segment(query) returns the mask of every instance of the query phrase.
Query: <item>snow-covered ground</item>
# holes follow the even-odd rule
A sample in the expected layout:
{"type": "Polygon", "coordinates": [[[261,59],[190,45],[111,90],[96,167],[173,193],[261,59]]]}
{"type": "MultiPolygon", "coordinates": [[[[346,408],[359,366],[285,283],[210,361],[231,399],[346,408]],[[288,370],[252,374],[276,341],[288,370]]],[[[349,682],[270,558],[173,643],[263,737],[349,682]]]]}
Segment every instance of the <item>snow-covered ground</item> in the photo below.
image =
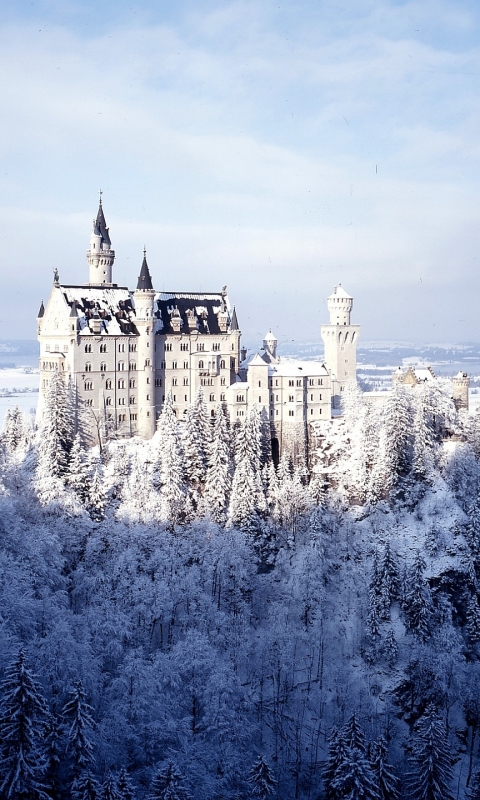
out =
{"type": "Polygon", "coordinates": [[[17,405],[24,414],[35,413],[38,399],[39,373],[38,369],[20,367],[18,368],[12,368],[0,369],[0,428],[3,423],[7,410],[17,405]]]}

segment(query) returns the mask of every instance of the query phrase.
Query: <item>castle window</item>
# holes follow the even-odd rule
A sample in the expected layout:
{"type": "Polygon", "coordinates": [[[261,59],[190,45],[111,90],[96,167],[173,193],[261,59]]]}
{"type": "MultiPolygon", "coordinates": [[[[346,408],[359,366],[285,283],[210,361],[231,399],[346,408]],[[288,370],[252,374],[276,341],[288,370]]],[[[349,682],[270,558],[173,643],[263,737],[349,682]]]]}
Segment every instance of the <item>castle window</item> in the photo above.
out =
{"type": "Polygon", "coordinates": [[[50,344],[46,344],[46,352],[50,352],[50,344]]]}
{"type": "Polygon", "coordinates": [[[204,343],[197,343],[197,351],[203,352],[204,350],[204,343]]]}
{"type": "Polygon", "coordinates": [[[57,344],[56,343],[54,348],[55,352],[59,352],[59,345],[57,344]]]}
{"type": "Polygon", "coordinates": [[[165,352],[171,351],[172,349],[172,343],[167,343],[166,341],[165,346],[165,352]]]}
{"type": "Polygon", "coordinates": [[[63,352],[68,352],[68,345],[64,344],[62,348],[63,352]]]}
{"type": "Polygon", "coordinates": [[[310,400],[312,401],[314,400],[314,396],[312,393],[310,396],[310,400]]]}
{"type": "Polygon", "coordinates": [[[118,362],[118,371],[124,371],[125,367],[125,363],[123,362],[118,362]]]}
{"type": "Polygon", "coordinates": [[[106,353],[107,351],[107,347],[106,343],[101,343],[100,345],[99,352],[102,353],[106,353]]]}
{"type": "Polygon", "coordinates": [[[220,380],[220,382],[221,386],[225,386],[226,384],[226,380],[223,376],[220,380]]]}
{"type": "Polygon", "coordinates": [[[234,358],[231,358],[230,361],[230,368],[231,370],[235,370],[236,366],[236,363],[234,358]]]}
{"type": "Polygon", "coordinates": [[[271,409],[270,412],[270,416],[273,416],[273,409],[271,409]]]}
{"type": "Polygon", "coordinates": [[[137,415],[135,412],[134,414],[130,414],[130,420],[133,421],[137,421],[137,415]]]}
{"type": "Polygon", "coordinates": [[[188,387],[189,383],[188,377],[184,377],[183,381],[183,385],[188,387]]]}
{"type": "Polygon", "coordinates": [[[136,352],[136,344],[137,343],[133,342],[129,344],[129,351],[132,352],[136,352]]]}
{"type": "Polygon", "coordinates": [[[91,372],[92,368],[92,366],[90,362],[87,362],[85,365],[85,372],[91,372]]]}
{"type": "Polygon", "coordinates": [[[121,406],[125,405],[125,398],[119,398],[118,403],[119,406],[121,406]]]}
{"type": "Polygon", "coordinates": [[[92,351],[92,345],[90,344],[86,344],[85,347],[85,352],[87,353],[91,353],[92,351]]]}
{"type": "Polygon", "coordinates": [[[242,410],[237,410],[237,416],[244,416],[244,411],[242,410]]]}
{"type": "Polygon", "coordinates": [[[215,400],[215,396],[212,392],[209,396],[209,400],[210,402],[214,402],[215,400]]]}
{"type": "Polygon", "coordinates": [[[122,343],[118,345],[118,351],[123,353],[124,351],[125,353],[125,345],[126,344],[122,343]]]}
{"type": "Polygon", "coordinates": [[[166,363],[165,361],[161,361],[160,367],[161,369],[165,369],[166,367],[166,363]]]}
{"type": "Polygon", "coordinates": [[[297,387],[301,387],[302,385],[302,380],[297,380],[296,383],[297,387]]]}
{"type": "Polygon", "coordinates": [[[172,364],[172,369],[177,369],[177,361],[173,361],[172,364]]]}
{"type": "Polygon", "coordinates": [[[293,418],[294,414],[294,410],[289,410],[289,416],[292,416],[293,418]]]}
{"type": "Polygon", "coordinates": [[[205,361],[201,360],[199,362],[199,369],[203,369],[204,367],[204,362],[205,361]]]}
{"type": "Polygon", "coordinates": [[[87,399],[85,402],[87,407],[93,407],[93,399],[87,399]]]}
{"type": "Polygon", "coordinates": [[[92,391],[93,389],[93,382],[91,381],[86,381],[84,385],[85,392],[86,391],[92,391]]]}
{"type": "Polygon", "coordinates": [[[233,342],[232,345],[231,349],[234,350],[235,350],[235,345],[233,342]]]}
{"type": "Polygon", "coordinates": [[[260,395],[258,401],[261,405],[262,400],[260,395]]]}
{"type": "Polygon", "coordinates": [[[323,379],[318,379],[318,385],[323,385],[323,379]]]}
{"type": "Polygon", "coordinates": [[[130,362],[129,367],[129,369],[135,371],[137,367],[136,366],[136,362],[130,362]]]}
{"type": "Polygon", "coordinates": [[[274,395],[270,395],[270,402],[273,402],[274,400],[274,395]]]}
{"type": "Polygon", "coordinates": [[[322,394],[320,394],[319,396],[320,402],[322,399],[322,394]]]}
{"type": "Polygon", "coordinates": [[[276,402],[280,401],[279,400],[279,396],[277,393],[276,398],[276,402]]]}
{"type": "Polygon", "coordinates": [[[313,415],[313,409],[310,410],[311,415],[313,415]]]}
{"type": "Polygon", "coordinates": [[[125,380],[121,379],[119,380],[118,381],[118,388],[121,389],[125,388],[125,380]]]}
{"type": "Polygon", "coordinates": [[[188,361],[184,361],[183,363],[183,367],[184,369],[188,369],[189,367],[189,363],[188,361]]]}
{"type": "Polygon", "coordinates": [[[213,343],[212,348],[213,351],[219,351],[220,349],[220,343],[213,343]]]}
{"type": "Polygon", "coordinates": [[[225,392],[224,394],[223,392],[220,396],[220,400],[221,402],[225,402],[226,398],[225,392]]]}
{"type": "Polygon", "coordinates": [[[320,408],[319,411],[320,414],[322,414],[322,408],[320,408]]]}
{"type": "Polygon", "coordinates": [[[111,406],[112,404],[112,398],[109,396],[108,396],[105,401],[106,406],[111,406]]]}
{"type": "Polygon", "coordinates": [[[237,402],[244,402],[245,398],[243,394],[239,395],[237,393],[237,402]]]}
{"type": "Polygon", "coordinates": [[[340,347],[341,351],[344,351],[345,349],[345,347],[343,346],[340,347]]]}
{"type": "Polygon", "coordinates": [[[313,386],[314,384],[314,379],[310,378],[309,381],[309,386],[313,386]]]}
{"type": "Polygon", "coordinates": [[[151,364],[150,359],[148,358],[146,359],[145,360],[145,366],[150,366],[151,364]]]}
{"type": "Polygon", "coordinates": [[[105,388],[108,389],[112,389],[112,380],[110,379],[105,381],[105,388]]]}
{"type": "Polygon", "coordinates": [[[275,386],[278,387],[279,383],[278,384],[278,379],[276,379],[275,382],[275,386]]]}
{"type": "Polygon", "coordinates": [[[135,388],[136,386],[136,380],[134,379],[130,379],[129,383],[129,387],[131,388],[135,388]]]}
{"type": "MultiPolygon", "coordinates": [[[[146,334],[150,334],[150,329],[148,326],[146,329],[146,334]]],[[[148,343],[147,344],[148,346],[148,343]]]]}
{"type": "Polygon", "coordinates": [[[278,412],[279,414],[278,410],[279,409],[276,409],[275,413],[278,417],[278,412]]]}
{"type": "Polygon", "coordinates": [[[222,359],[220,362],[220,369],[225,369],[225,360],[222,359]]]}
{"type": "Polygon", "coordinates": [[[132,396],[129,399],[129,401],[130,405],[134,405],[136,402],[136,398],[132,396]]]}
{"type": "Polygon", "coordinates": [[[106,372],[107,368],[107,366],[105,362],[102,362],[100,365],[100,371],[102,372],[106,372]]]}
{"type": "Polygon", "coordinates": [[[288,385],[290,386],[288,387],[292,387],[294,386],[294,382],[293,380],[289,380],[288,385]]]}
{"type": "Polygon", "coordinates": [[[188,352],[189,348],[188,342],[182,342],[180,346],[181,351],[184,351],[188,352]]]}
{"type": "Polygon", "coordinates": [[[258,384],[259,388],[261,388],[261,381],[259,381],[258,384]]]}
{"type": "Polygon", "coordinates": [[[289,402],[294,402],[294,397],[293,395],[289,395],[289,402]]]}
{"type": "Polygon", "coordinates": [[[173,378],[172,381],[172,386],[177,386],[177,378],[173,378]]]}
{"type": "Polygon", "coordinates": [[[118,416],[118,420],[119,422],[123,422],[126,421],[126,415],[124,414],[119,414],[118,416]]]}

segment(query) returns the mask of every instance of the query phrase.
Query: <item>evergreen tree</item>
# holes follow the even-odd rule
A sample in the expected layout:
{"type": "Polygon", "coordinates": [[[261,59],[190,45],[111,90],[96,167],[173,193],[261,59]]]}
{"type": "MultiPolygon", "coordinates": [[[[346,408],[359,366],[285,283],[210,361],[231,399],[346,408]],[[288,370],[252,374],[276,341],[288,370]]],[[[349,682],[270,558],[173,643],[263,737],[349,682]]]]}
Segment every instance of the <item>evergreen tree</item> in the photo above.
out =
{"type": "Polygon", "coordinates": [[[432,425],[432,414],[429,405],[429,388],[425,385],[417,387],[414,400],[414,412],[413,429],[414,433],[413,456],[413,462],[412,466],[414,475],[417,480],[426,480],[430,477],[433,467],[434,432],[432,425]]]}
{"type": "Polygon", "coordinates": [[[66,474],[66,480],[68,484],[75,492],[82,503],[86,502],[89,496],[90,476],[90,471],[85,451],[82,445],[80,435],[78,432],[74,438],[71,450],[69,456],[68,466],[66,474]]]}
{"type": "Polygon", "coordinates": [[[71,794],[73,800],[97,800],[100,796],[100,788],[98,783],[90,771],[86,771],[80,775],[78,779],[74,783],[72,787],[71,794]]]}
{"type": "Polygon", "coordinates": [[[89,489],[87,504],[88,510],[92,519],[95,521],[100,522],[105,516],[105,510],[107,503],[107,496],[103,480],[101,465],[97,464],[94,469],[93,475],[89,489]]]}
{"type": "Polygon", "coordinates": [[[474,773],[469,788],[465,791],[465,796],[467,800],[480,800],[480,769],[474,773]]]}
{"type": "Polygon", "coordinates": [[[417,725],[416,734],[412,743],[412,753],[411,760],[413,769],[407,776],[408,797],[412,800],[453,800],[453,795],[451,790],[452,770],[452,764],[445,726],[433,708],[429,707],[417,725]]]}
{"type": "Polygon", "coordinates": [[[385,737],[382,737],[373,745],[371,755],[371,764],[376,786],[379,794],[380,800],[399,800],[398,779],[395,775],[391,766],[387,761],[387,743],[385,737]]]}
{"type": "Polygon", "coordinates": [[[195,503],[197,503],[205,480],[207,466],[206,462],[205,443],[202,439],[202,432],[200,428],[198,414],[198,404],[192,404],[187,408],[186,420],[183,435],[184,467],[186,479],[190,485],[195,499],[195,503]]]}
{"type": "Polygon", "coordinates": [[[69,453],[73,443],[74,433],[74,425],[69,390],[60,371],[56,370],[51,373],[48,387],[45,396],[45,406],[39,434],[38,478],[46,479],[65,475],[69,453]]]}
{"type": "Polygon", "coordinates": [[[170,392],[165,399],[159,423],[159,437],[158,444],[161,451],[160,462],[161,506],[162,519],[172,530],[186,512],[186,489],[184,481],[184,461],[179,432],[173,405],[172,396],[170,392]]]}
{"type": "Polygon", "coordinates": [[[359,750],[364,756],[366,752],[366,744],[365,735],[359,723],[356,713],[354,712],[341,730],[341,735],[347,746],[352,750],[359,750]]]}
{"type": "Polygon", "coordinates": [[[335,784],[336,777],[340,774],[343,769],[345,762],[350,758],[351,754],[350,750],[347,746],[345,740],[335,726],[331,731],[329,739],[327,760],[322,771],[322,775],[325,791],[325,800],[338,800],[339,796],[336,789],[335,784]]]}
{"type": "Polygon", "coordinates": [[[387,633],[383,646],[383,653],[387,663],[391,669],[395,664],[398,657],[398,647],[393,629],[390,629],[387,633]]]}
{"type": "Polygon", "coordinates": [[[256,495],[256,482],[251,463],[248,456],[237,462],[234,475],[230,500],[228,521],[230,525],[248,533],[253,533],[259,530],[259,518],[256,509],[255,499],[256,495]]]}
{"type": "Polygon", "coordinates": [[[75,782],[92,762],[93,744],[91,736],[94,728],[94,723],[91,714],[93,708],[87,703],[82,681],[77,681],[69,699],[63,709],[63,715],[68,721],[68,745],[67,749],[71,756],[73,764],[73,775],[75,782]]]}
{"type": "Polygon", "coordinates": [[[230,492],[232,484],[232,472],[233,466],[231,456],[231,448],[230,433],[228,421],[228,412],[224,403],[219,403],[216,408],[213,435],[209,448],[208,463],[204,496],[204,506],[205,510],[215,522],[223,524],[227,517],[230,492]]]}
{"type": "Polygon", "coordinates": [[[390,607],[393,602],[398,599],[399,593],[398,584],[398,569],[391,550],[389,542],[387,542],[384,551],[378,570],[378,587],[377,594],[379,601],[379,614],[381,618],[385,620],[390,618],[390,607]]]}
{"type": "Polygon", "coordinates": [[[191,796],[185,787],[184,778],[174,763],[170,760],[165,766],[157,771],[152,781],[148,800],[190,800],[191,796]]]}
{"type": "Polygon", "coordinates": [[[121,800],[120,794],[118,790],[116,778],[114,774],[110,772],[101,787],[99,794],[99,800],[121,800]]]}
{"type": "Polygon", "coordinates": [[[418,551],[413,565],[409,575],[404,602],[404,607],[406,615],[406,621],[408,629],[421,641],[426,641],[430,632],[431,604],[430,591],[427,583],[424,577],[424,572],[426,565],[421,553],[418,551]]]}
{"type": "Polygon", "coordinates": [[[274,794],[277,783],[269,766],[265,758],[261,755],[255,762],[252,767],[248,780],[252,787],[252,794],[261,800],[265,800],[269,797],[274,794]]]}
{"type": "Polygon", "coordinates": [[[467,615],[466,613],[467,621],[467,632],[471,643],[474,644],[480,642],[480,609],[476,593],[471,596],[471,597],[467,607],[467,615]]]}
{"type": "Polygon", "coordinates": [[[4,420],[3,431],[3,438],[6,448],[9,453],[12,453],[17,450],[21,443],[25,441],[26,433],[23,416],[17,405],[12,409],[8,409],[4,420]]]}
{"type": "Polygon", "coordinates": [[[333,797],[337,800],[345,798],[345,800],[380,800],[380,795],[376,786],[375,777],[368,761],[363,753],[359,749],[349,750],[349,757],[344,759],[333,780],[331,786],[334,793],[333,797]]]}
{"type": "Polygon", "coordinates": [[[397,483],[399,478],[408,472],[411,461],[411,428],[408,397],[404,387],[398,381],[394,381],[391,393],[385,405],[384,420],[384,428],[386,448],[385,453],[385,469],[386,489],[391,490],[397,483]]]}
{"type": "Polygon", "coordinates": [[[120,771],[117,782],[117,789],[121,800],[135,800],[136,794],[134,787],[132,783],[126,770],[123,767],[120,771]]]}
{"type": "Polygon", "coordinates": [[[23,649],[6,671],[6,676],[0,685],[0,794],[9,800],[32,800],[48,797],[44,781],[48,763],[46,736],[48,731],[49,715],[45,701],[35,677],[27,666],[23,649]]]}
{"type": "Polygon", "coordinates": [[[268,465],[272,460],[272,437],[270,421],[268,415],[267,408],[262,408],[260,415],[260,431],[261,453],[261,462],[262,466],[268,465]]]}

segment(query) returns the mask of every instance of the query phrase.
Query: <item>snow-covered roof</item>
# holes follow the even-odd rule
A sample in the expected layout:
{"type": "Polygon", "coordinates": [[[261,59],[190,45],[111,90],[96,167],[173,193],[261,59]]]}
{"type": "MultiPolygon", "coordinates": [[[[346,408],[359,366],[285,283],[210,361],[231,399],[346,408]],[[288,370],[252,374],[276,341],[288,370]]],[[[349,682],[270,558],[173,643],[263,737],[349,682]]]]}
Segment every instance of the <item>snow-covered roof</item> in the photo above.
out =
{"type": "Polygon", "coordinates": [[[323,363],[314,361],[303,361],[295,359],[286,359],[280,358],[278,362],[269,364],[269,375],[274,375],[290,377],[311,376],[328,376],[329,374],[327,369],[323,363]]]}
{"type": "Polygon", "coordinates": [[[423,382],[434,380],[435,377],[431,369],[425,368],[414,367],[413,371],[418,381],[423,382]]]}
{"type": "Polygon", "coordinates": [[[332,293],[328,299],[333,298],[338,298],[353,299],[344,289],[341,285],[340,283],[338,286],[334,287],[333,293],[332,293]]]}
{"type": "Polygon", "coordinates": [[[263,359],[259,353],[256,353],[251,359],[248,363],[248,366],[261,366],[266,367],[267,365],[266,361],[263,359]]]}
{"type": "Polygon", "coordinates": [[[79,322],[81,334],[93,334],[93,318],[100,318],[100,333],[111,335],[131,335],[137,333],[134,323],[135,313],[131,295],[127,287],[107,286],[59,286],[60,290],[70,308],[70,316],[76,316],[79,322]]]}
{"type": "Polygon", "coordinates": [[[195,328],[199,333],[210,334],[218,334],[222,333],[217,316],[221,313],[228,314],[229,329],[235,329],[231,306],[226,291],[217,293],[199,293],[165,292],[158,293],[155,297],[155,313],[159,321],[158,329],[165,333],[174,333],[171,323],[172,316],[180,317],[180,332],[186,332],[195,328]]]}
{"type": "Polygon", "coordinates": [[[277,339],[270,329],[265,336],[264,339],[264,341],[269,342],[277,342],[277,339]]]}

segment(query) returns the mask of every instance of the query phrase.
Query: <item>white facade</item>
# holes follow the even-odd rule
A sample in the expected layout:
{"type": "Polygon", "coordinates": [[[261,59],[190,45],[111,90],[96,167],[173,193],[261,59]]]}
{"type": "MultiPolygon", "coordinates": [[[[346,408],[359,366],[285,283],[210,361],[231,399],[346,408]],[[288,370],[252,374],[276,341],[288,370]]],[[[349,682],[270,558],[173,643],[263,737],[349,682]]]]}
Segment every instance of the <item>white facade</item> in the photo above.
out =
{"type": "Polygon", "coordinates": [[[254,403],[270,421],[274,450],[279,454],[286,449],[300,457],[308,448],[312,427],[331,417],[332,400],[348,379],[355,376],[355,357],[359,326],[350,325],[351,298],[338,286],[329,300],[330,324],[322,328],[326,356],[325,363],[277,358],[277,339],[270,330],[264,338],[262,352],[241,361],[241,335],[235,310],[230,304],[225,286],[219,293],[198,293],[158,292],[154,290],[145,254],[136,290],[132,292],[112,282],[114,254],[100,204],[87,255],[89,282],[83,285],[61,285],[57,275],[47,306],[41,306],[38,318],[38,336],[40,343],[40,388],[38,419],[42,418],[45,392],[52,370],[59,369],[73,380],[81,425],[92,445],[113,432],[118,436],[153,437],[166,395],[171,392],[178,419],[182,419],[200,386],[212,418],[217,402],[226,402],[233,422],[245,416],[254,403]]]}

